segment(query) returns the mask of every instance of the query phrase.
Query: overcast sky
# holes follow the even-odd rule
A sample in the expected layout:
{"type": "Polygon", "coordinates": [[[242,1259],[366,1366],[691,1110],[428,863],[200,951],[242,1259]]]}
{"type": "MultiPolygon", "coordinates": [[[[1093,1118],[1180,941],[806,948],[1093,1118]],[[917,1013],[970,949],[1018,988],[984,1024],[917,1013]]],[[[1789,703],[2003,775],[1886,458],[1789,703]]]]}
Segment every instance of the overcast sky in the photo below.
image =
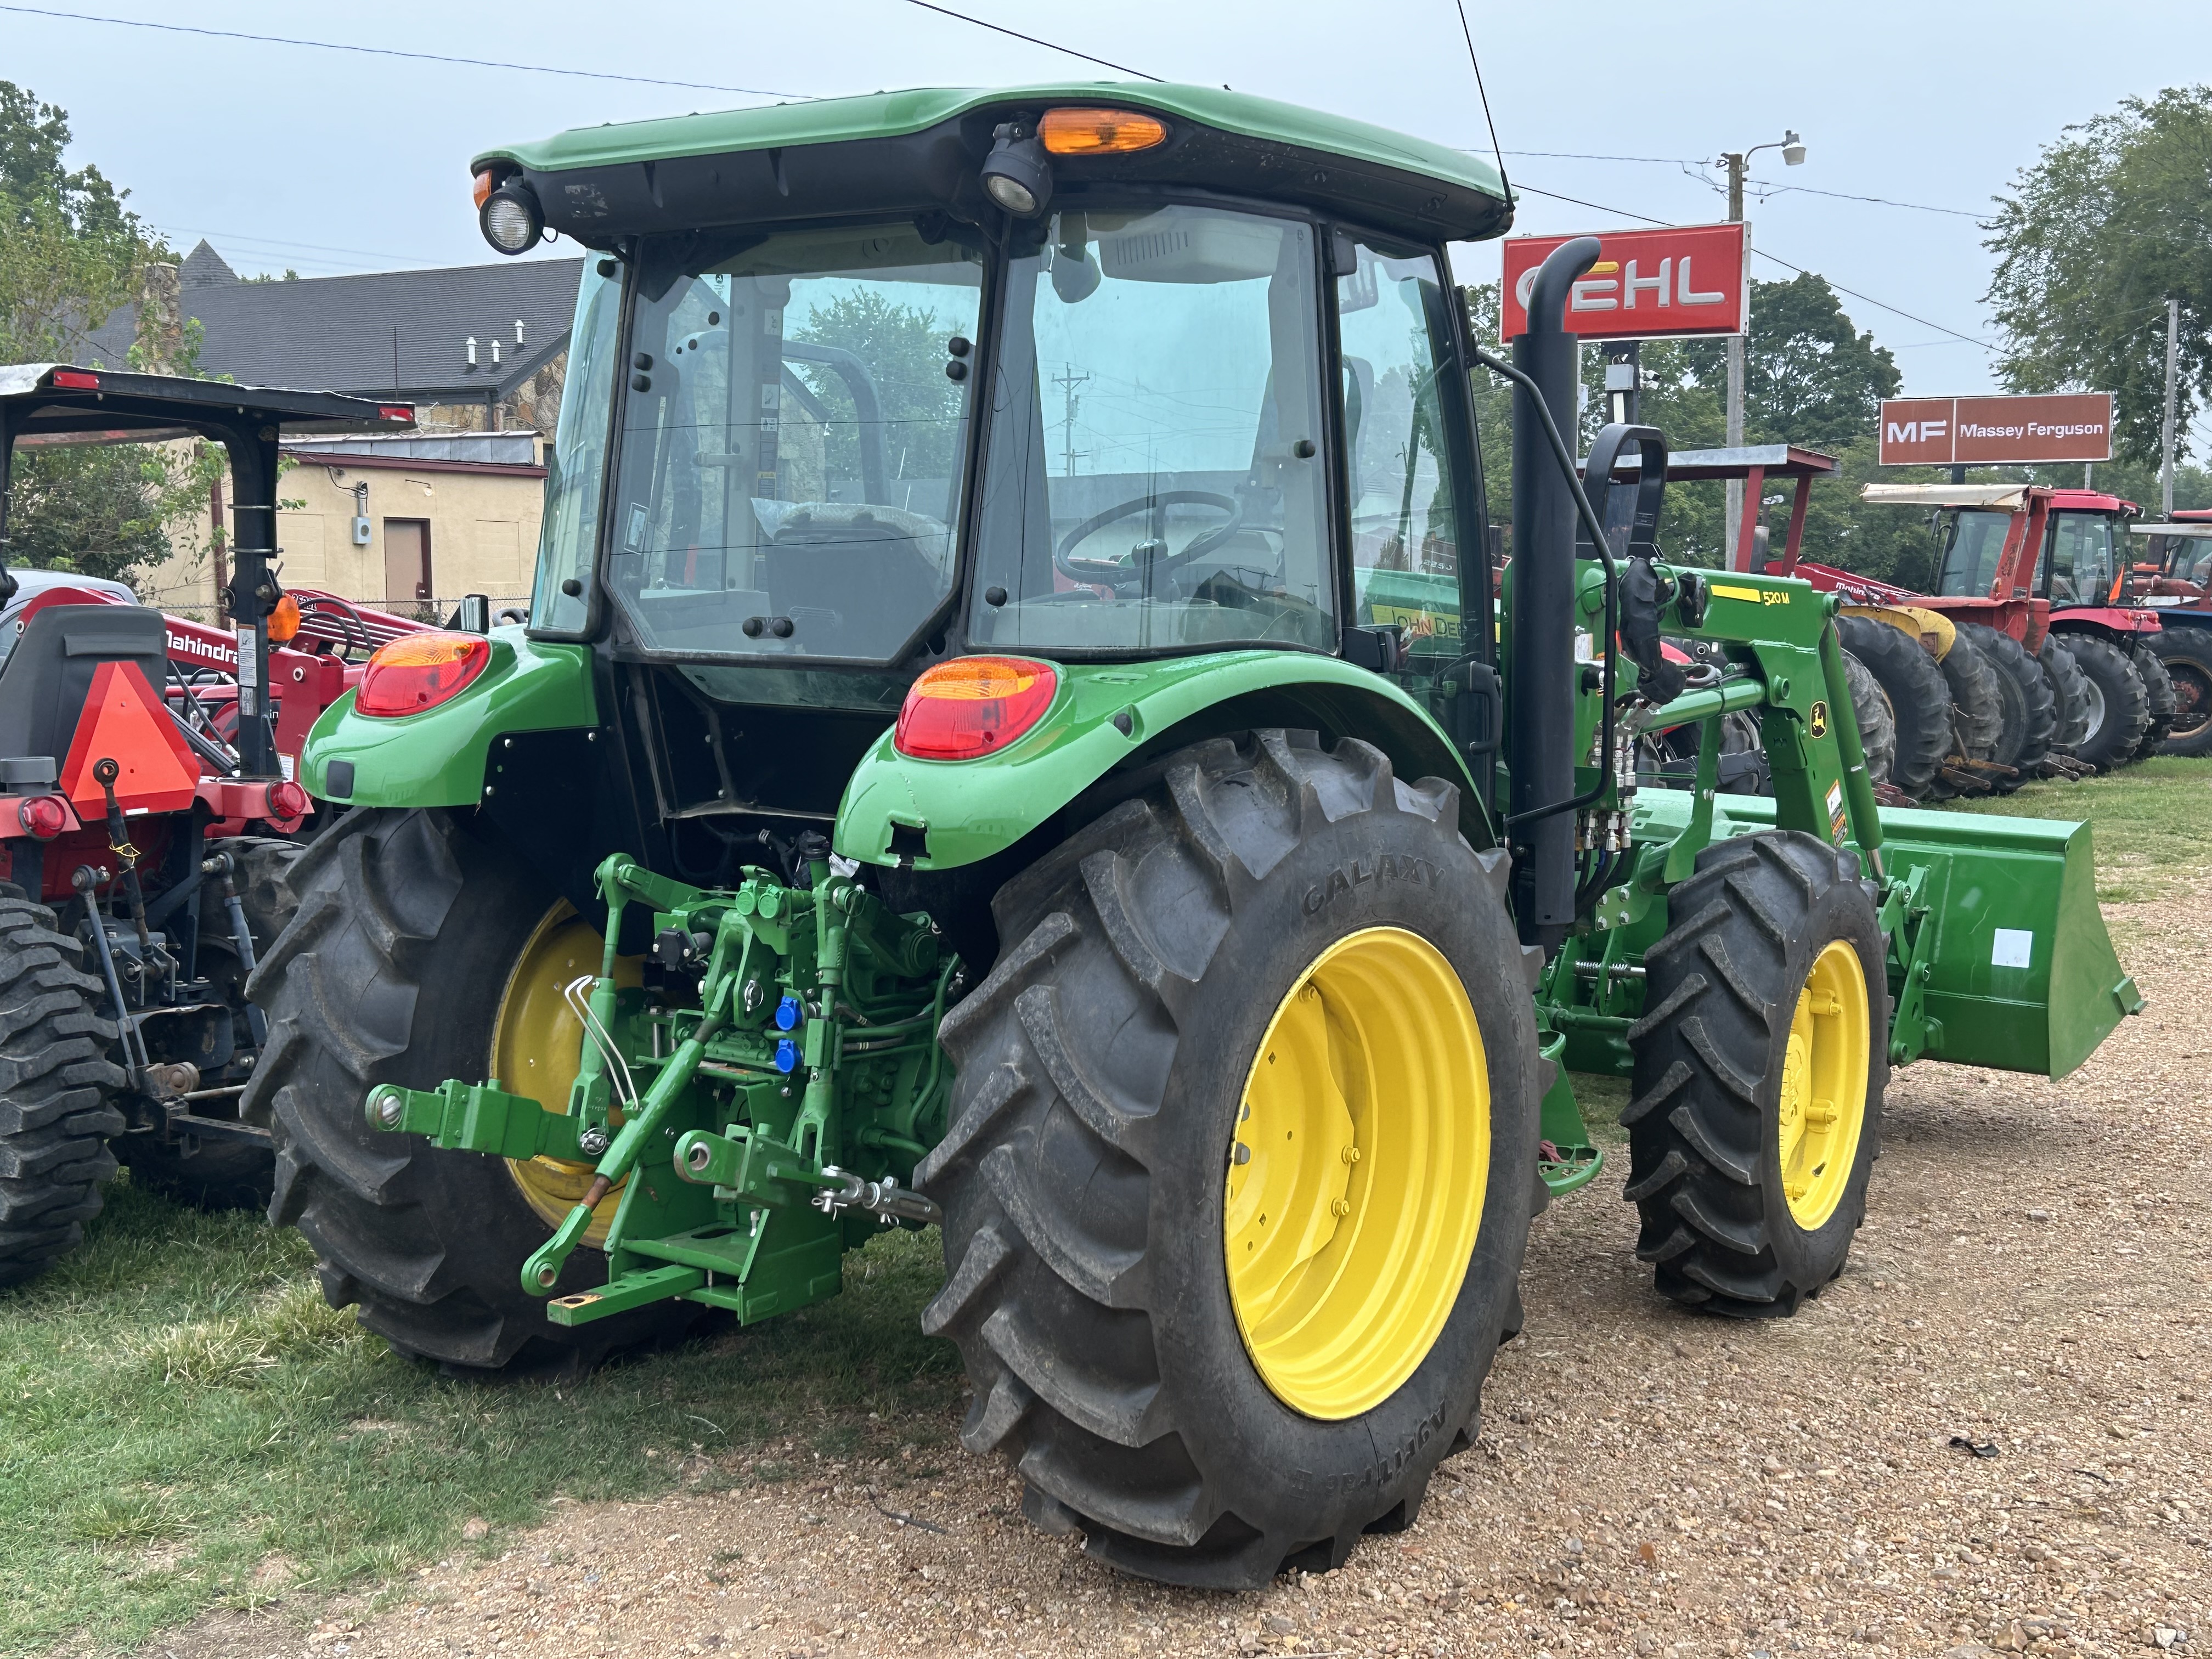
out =
{"type": "MultiPolygon", "coordinates": [[[[2099,5],[1871,0],[1829,9],[1743,4],[1558,6],[1466,0],[1509,170],[1524,193],[1518,230],[1556,233],[1723,218],[1726,203],[1689,164],[1798,131],[1811,155],[1791,169],[1771,150],[1753,159],[1753,178],[1793,187],[1749,205],[1755,246],[1851,290],[1850,314],[1897,354],[1909,392],[1936,395],[1988,389],[1987,254],[1973,217],[2064,126],[2200,72],[2212,59],[2212,8],[2197,0],[2105,0],[2099,5]],[[1948,213],[1838,198],[1875,196],[1948,213]]],[[[131,205],[184,248],[204,234],[241,271],[297,269],[302,276],[485,259],[468,198],[467,159],[479,148],[579,125],[754,102],[744,94],[406,60],[67,20],[0,6],[0,75],[68,109],[76,152],[131,191],[131,205]]],[[[47,9],[815,96],[924,84],[989,84],[1111,73],[898,0],[706,6],[542,0],[524,7],[459,7],[446,0],[386,0],[374,10],[235,1],[46,0],[47,9]]],[[[1222,84],[1390,125],[1450,145],[1487,146],[1452,0],[1140,0],[1066,8],[949,0],[955,8],[1164,78],[1222,84]]],[[[1462,251],[1462,279],[1495,276],[1494,246],[1462,251]]],[[[1760,258],[1755,276],[1789,274],[1760,258]]]]}

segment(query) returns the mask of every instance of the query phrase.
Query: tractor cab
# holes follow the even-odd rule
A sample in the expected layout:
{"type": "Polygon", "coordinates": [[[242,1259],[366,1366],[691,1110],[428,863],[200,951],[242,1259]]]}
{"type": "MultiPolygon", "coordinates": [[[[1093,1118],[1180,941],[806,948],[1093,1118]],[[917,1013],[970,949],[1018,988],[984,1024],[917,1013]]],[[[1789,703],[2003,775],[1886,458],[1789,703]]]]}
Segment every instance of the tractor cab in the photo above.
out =
{"type": "Polygon", "coordinates": [[[2175,512],[2166,522],[2130,524],[2130,533],[2148,538],[2130,563],[2130,589],[2142,604],[2155,608],[2212,609],[2212,511],[2186,510],[2175,512]]]}
{"type": "Polygon", "coordinates": [[[1488,572],[1462,520],[1479,506],[1474,437],[1455,365],[1463,328],[1443,245],[1500,227],[1509,213],[1492,171],[1463,155],[1343,122],[1304,127],[1293,167],[1278,106],[1219,90],[1149,88],[1142,109],[1100,105],[1095,88],[903,94],[898,136],[849,144],[822,105],[697,118],[695,157],[657,163],[655,198],[639,195],[638,167],[580,135],[479,160],[487,216],[520,205],[609,252],[586,263],[552,481],[532,635],[611,638],[664,714],[672,805],[830,817],[851,764],[924,670],[952,658],[992,653],[1065,665],[1255,649],[1348,656],[1368,666],[1437,669],[1462,656],[1463,582],[1486,614],[1488,572]],[[781,750],[775,710],[852,710],[838,753],[799,765],[781,750]],[[767,711],[702,726],[702,710],[734,705],[767,711]]]}

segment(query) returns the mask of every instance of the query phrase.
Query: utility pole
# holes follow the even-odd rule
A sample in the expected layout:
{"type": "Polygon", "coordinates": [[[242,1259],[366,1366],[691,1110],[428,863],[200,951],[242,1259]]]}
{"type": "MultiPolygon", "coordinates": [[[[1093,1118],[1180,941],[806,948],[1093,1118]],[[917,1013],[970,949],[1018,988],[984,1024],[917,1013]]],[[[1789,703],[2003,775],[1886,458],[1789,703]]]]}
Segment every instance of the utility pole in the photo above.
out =
{"type": "MultiPolygon", "coordinates": [[[[1733,333],[1726,339],[1725,446],[1732,449],[1742,446],[1746,361],[1744,335],[1733,333]]],[[[1724,568],[1736,568],[1745,485],[1741,478],[1727,481],[1724,525],[1724,568]]],[[[1723,156],[1729,174],[1728,199],[1729,223],[1742,222],[1744,185],[1748,152],[1732,152],[1723,156]]]]}
{"type": "Polygon", "coordinates": [[[1091,377],[1089,373],[1076,374],[1071,363],[1052,383],[1063,388],[1064,398],[1063,476],[1073,477],[1075,474],[1075,461],[1088,453],[1073,449],[1073,434],[1079,403],[1078,389],[1091,377]]]}
{"type": "MultiPolygon", "coordinates": [[[[1741,223],[1744,218],[1744,188],[1748,157],[1762,149],[1780,148],[1786,165],[1795,167],[1806,161],[1807,149],[1796,131],[1786,130],[1784,140],[1738,152],[1724,153],[1721,159],[1728,172],[1729,223],[1741,223]]],[[[1746,337],[1741,334],[1729,336],[1726,343],[1725,442],[1729,448],[1743,445],[1746,366],[1746,337]]],[[[1727,568],[1735,568],[1744,504],[1744,482],[1739,478],[1728,481],[1724,534],[1727,568]]]]}
{"type": "Polygon", "coordinates": [[[2173,511],[2177,399],[2178,355],[2178,301],[2170,298],[2167,303],[2167,324],[2165,364],[2165,386],[2161,444],[2162,457],[2161,501],[2163,516],[2170,520],[2173,511]]]}

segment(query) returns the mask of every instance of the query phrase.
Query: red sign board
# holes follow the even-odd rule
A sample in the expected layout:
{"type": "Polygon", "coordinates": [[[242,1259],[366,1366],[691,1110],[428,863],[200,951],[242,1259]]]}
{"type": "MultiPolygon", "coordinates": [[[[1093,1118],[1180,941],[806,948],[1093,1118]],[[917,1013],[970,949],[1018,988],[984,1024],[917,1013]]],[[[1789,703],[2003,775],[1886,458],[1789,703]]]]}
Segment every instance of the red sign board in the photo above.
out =
{"type": "Polygon", "coordinates": [[[2000,465],[2111,459],[2114,395],[2106,392],[1885,400],[1881,405],[1879,459],[1881,465],[2000,465]]]}
{"type": "MultiPolygon", "coordinates": [[[[1573,283],[1563,320],[1567,332],[1588,337],[1634,338],[1740,334],[1748,330],[1748,225],[1724,224],[1601,233],[1600,258],[1590,270],[1573,283]]],[[[1515,238],[1504,241],[1500,338],[1509,340],[1528,330],[1527,308],[1536,272],[1545,258],[1571,236],[1515,238]]]]}

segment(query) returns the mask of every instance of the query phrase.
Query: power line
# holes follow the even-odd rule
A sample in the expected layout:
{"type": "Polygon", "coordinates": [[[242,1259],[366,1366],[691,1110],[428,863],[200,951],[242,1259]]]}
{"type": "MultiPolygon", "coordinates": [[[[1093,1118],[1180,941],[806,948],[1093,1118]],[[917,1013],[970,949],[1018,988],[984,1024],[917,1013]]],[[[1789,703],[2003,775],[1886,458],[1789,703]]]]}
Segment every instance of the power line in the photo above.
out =
{"type": "Polygon", "coordinates": [[[1496,130],[1464,7],[1464,0],[1455,0],[1455,6],[1468,53],[1499,174],[1501,188],[1506,191],[1509,204],[1510,197],[1503,151],[1499,147],[1496,130]]]}
{"type": "Polygon", "coordinates": [[[1,12],[222,39],[459,65],[687,89],[709,90],[780,99],[805,99],[807,95],[765,89],[462,57],[107,16],[12,4],[0,4],[1,12]]]}
{"type": "Polygon", "coordinates": [[[1162,77],[1047,40],[1017,30],[933,3],[929,0],[906,0],[909,4],[996,33],[1145,80],[1158,82],[1164,81],[1162,77]]]}
{"type": "MultiPolygon", "coordinates": [[[[1831,288],[1878,308],[1925,326],[1986,351],[1995,352],[2000,348],[1986,341],[1977,339],[1939,323],[1884,302],[1823,276],[1831,288]]],[[[1519,188],[1525,191],[1661,228],[1675,228],[1671,222],[1523,184],[1519,188]]],[[[1797,274],[1815,274],[1754,246],[1752,251],[1757,255],[1797,274]]]]}
{"type": "Polygon", "coordinates": [[[1926,204],[1821,190],[1796,185],[1779,185],[1766,181],[1749,180],[1749,184],[1767,191],[1771,195],[1794,192],[1972,219],[1978,222],[1989,219],[1989,215],[1926,204]]]}

